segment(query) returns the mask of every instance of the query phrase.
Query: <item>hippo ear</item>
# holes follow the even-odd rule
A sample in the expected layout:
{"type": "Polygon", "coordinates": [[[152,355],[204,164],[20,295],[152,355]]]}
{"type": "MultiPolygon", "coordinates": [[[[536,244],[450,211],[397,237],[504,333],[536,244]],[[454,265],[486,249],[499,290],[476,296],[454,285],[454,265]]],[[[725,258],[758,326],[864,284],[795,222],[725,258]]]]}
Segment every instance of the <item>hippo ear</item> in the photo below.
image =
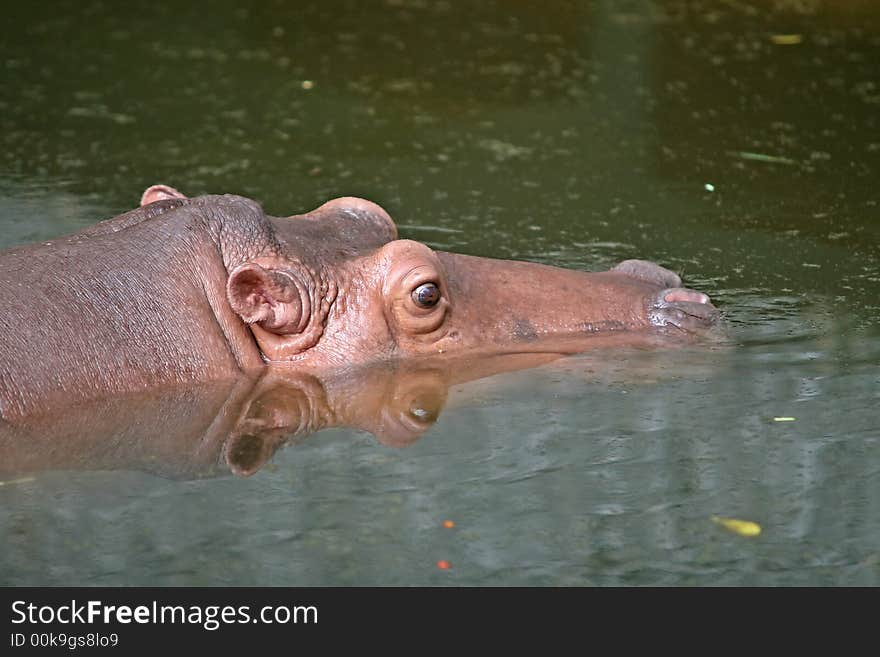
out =
{"type": "Polygon", "coordinates": [[[185,199],[186,196],[174,188],[166,185],[158,184],[151,186],[144,191],[141,198],[140,205],[144,206],[159,200],[178,198],[185,199]]]}
{"type": "Polygon", "coordinates": [[[233,270],[227,282],[227,298],[233,310],[248,324],[256,324],[270,332],[278,334],[300,333],[308,322],[308,297],[304,298],[292,275],[286,271],[263,267],[255,263],[246,263],[233,270]]]}
{"type": "Polygon", "coordinates": [[[246,477],[255,473],[267,462],[279,445],[277,441],[273,444],[257,434],[235,435],[224,447],[224,454],[226,462],[232,473],[238,476],[246,477]]]}

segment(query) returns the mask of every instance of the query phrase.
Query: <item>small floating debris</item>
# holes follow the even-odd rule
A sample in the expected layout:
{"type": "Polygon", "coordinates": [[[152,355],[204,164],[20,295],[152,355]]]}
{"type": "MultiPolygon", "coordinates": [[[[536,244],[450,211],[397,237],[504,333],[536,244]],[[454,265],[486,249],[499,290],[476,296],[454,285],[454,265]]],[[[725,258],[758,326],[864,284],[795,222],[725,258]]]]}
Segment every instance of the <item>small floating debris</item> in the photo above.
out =
{"type": "Polygon", "coordinates": [[[797,165],[796,161],[792,159],[784,157],[759,153],[746,151],[735,151],[733,152],[728,152],[729,155],[745,160],[791,165],[797,165]]]}
{"type": "Polygon", "coordinates": [[[436,565],[438,569],[444,570],[448,570],[451,566],[451,565],[448,561],[444,560],[439,560],[436,565]]]}
{"type": "Polygon", "coordinates": [[[466,232],[461,229],[432,225],[421,225],[401,224],[397,224],[398,228],[411,231],[427,231],[447,234],[461,233],[466,232]]]}
{"type": "Polygon", "coordinates": [[[18,484],[31,482],[35,481],[35,477],[24,477],[22,478],[5,481],[0,480],[0,487],[5,486],[18,484]]]}
{"type": "Polygon", "coordinates": [[[495,139],[483,139],[476,143],[481,148],[486,150],[494,154],[496,161],[502,162],[514,158],[526,158],[530,156],[533,150],[531,147],[520,146],[507,142],[495,139]]]}
{"type": "Polygon", "coordinates": [[[314,86],[314,82],[310,80],[303,80],[301,83],[301,88],[304,90],[310,90],[315,87],[314,86]]]}
{"type": "Polygon", "coordinates": [[[770,37],[772,42],[777,45],[796,45],[802,43],[803,39],[803,35],[799,34],[775,34],[770,37]]]}
{"type": "Polygon", "coordinates": [[[795,417],[785,416],[778,416],[780,417],[775,417],[774,416],[773,421],[778,422],[793,422],[797,419],[795,417]]]}
{"type": "Polygon", "coordinates": [[[704,189],[709,192],[713,192],[715,189],[714,185],[710,183],[705,183],[704,185],[704,189]]]}
{"type": "Polygon", "coordinates": [[[450,529],[455,527],[455,522],[451,520],[447,519],[448,520],[444,520],[442,524],[444,528],[450,529]]]}
{"type": "Polygon", "coordinates": [[[712,516],[712,521],[722,526],[726,529],[734,533],[747,537],[754,537],[760,535],[762,530],[759,524],[751,521],[715,516],[712,516]]]}

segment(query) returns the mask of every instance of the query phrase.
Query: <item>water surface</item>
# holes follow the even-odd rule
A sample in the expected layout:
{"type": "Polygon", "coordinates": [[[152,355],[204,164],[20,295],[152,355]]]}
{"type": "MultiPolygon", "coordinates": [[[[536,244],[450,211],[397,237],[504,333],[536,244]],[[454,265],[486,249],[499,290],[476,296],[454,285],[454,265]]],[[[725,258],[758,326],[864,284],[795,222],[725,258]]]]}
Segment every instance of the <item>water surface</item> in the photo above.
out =
{"type": "Polygon", "coordinates": [[[726,314],[727,341],[678,349],[605,351],[450,387],[435,423],[407,448],[392,447],[362,429],[336,427],[281,445],[247,478],[233,474],[220,449],[189,460],[158,448],[166,430],[157,416],[155,446],[143,430],[137,459],[123,435],[92,440],[88,458],[65,460],[61,443],[56,467],[10,472],[0,488],[1,584],[318,585],[876,585],[880,582],[880,195],[880,12],[869,2],[613,3],[485,3],[464,13],[446,2],[392,0],[367,12],[359,2],[219,4],[208,14],[183,2],[18,5],[0,30],[0,248],[53,237],[131,208],[147,185],[164,181],[190,194],[230,192],[253,196],[276,215],[305,211],[337,195],[361,195],[383,204],[401,225],[401,234],[440,249],[598,270],[630,257],[650,258],[682,273],[687,284],[711,295],[726,314]],[[753,520],[764,529],[756,538],[739,537],[711,521],[714,515],[753,520]]]}

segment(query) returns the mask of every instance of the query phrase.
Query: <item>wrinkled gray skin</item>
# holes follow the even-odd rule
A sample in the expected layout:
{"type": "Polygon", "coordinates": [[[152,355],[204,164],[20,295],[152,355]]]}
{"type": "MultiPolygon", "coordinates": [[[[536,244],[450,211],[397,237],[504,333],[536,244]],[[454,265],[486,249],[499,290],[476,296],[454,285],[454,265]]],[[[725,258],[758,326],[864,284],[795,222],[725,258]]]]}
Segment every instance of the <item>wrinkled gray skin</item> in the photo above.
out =
{"type": "Polygon", "coordinates": [[[148,189],[142,207],[68,237],[0,252],[0,418],[11,421],[73,403],[163,386],[230,379],[245,373],[259,373],[269,362],[312,373],[383,360],[418,358],[478,358],[510,353],[571,353],[585,350],[603,337],[624,343],[639,336],[690,333],[713,325],[718,314],[704,294],[683,288],[677,275],[652,263],[629,260],[608,272],[584,273],[527,263],[494,260],[436,252],[417,242],[398,240],[395,225],[383,208],[362,199],[338,198],[305,215],[281,218],[267,216],[255,201],[236,196],[204,196],[188,200],[170,187],[148,189]]]}

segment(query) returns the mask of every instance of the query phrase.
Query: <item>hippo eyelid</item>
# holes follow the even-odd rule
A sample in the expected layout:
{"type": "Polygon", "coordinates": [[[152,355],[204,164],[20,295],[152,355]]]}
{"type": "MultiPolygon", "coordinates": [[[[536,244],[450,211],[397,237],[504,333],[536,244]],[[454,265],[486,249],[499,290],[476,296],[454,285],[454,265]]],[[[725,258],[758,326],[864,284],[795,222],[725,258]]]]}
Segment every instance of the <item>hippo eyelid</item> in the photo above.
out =
{"type": "Polygon", "coordinates": [[[444,291],[444,283],[439,271],[434,267],[424,264],[420,264],[413,267],[405,274],[399,278],[397,283],[402,291],[405,290],[407,294],[411,295],[420,287],[424,285],[432,284],[436,286],[442,295],[444,291]]]}
{"type": "Polygon", "coordinates": [[[435,270],[424,263],[420,263],[411,267],[404,275],[400,277],[403,282],[410,282],[416,279],[415,286],[423,283],[432,282],[437,278],[435,270]]]}

